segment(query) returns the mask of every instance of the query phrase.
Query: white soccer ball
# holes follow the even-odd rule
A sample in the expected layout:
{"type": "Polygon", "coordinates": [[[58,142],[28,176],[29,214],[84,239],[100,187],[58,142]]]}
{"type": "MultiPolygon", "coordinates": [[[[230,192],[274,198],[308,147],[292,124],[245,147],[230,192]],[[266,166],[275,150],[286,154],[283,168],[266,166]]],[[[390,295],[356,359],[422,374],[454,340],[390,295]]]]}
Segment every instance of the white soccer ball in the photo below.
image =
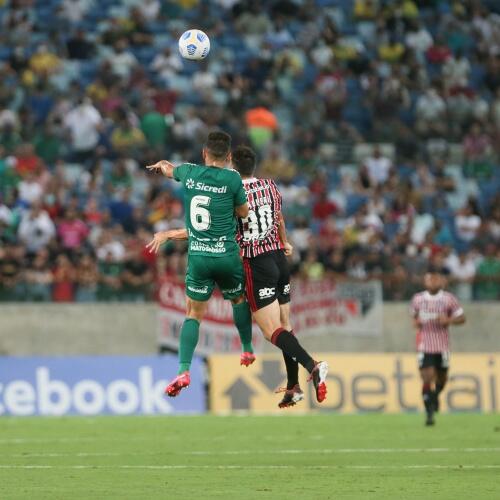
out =
{"type": "Polygon", "coordinates": [[[192,29],[184,32],[181,36],[178,43],[180,53],[183,58],[191,60],[202,60],[207,56],[210,50],[210,41],[208,36],[203,31],[196,29],[192,29]]]}

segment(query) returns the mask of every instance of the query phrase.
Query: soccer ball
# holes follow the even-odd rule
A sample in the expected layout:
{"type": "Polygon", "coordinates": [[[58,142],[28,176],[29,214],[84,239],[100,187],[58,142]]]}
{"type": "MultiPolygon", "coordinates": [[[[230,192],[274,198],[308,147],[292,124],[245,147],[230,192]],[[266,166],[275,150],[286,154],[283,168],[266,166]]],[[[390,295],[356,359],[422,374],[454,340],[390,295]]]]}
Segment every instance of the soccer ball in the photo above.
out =
{"type": "Polygon", "coordinates": [[[192,29],[184,32],[181,36],[178,43],[180,53],[183,58],[191,60],[202,60],[207,56],[210,50],[210,41],[207,35],[203,31],[196,29],[192,29]]]}

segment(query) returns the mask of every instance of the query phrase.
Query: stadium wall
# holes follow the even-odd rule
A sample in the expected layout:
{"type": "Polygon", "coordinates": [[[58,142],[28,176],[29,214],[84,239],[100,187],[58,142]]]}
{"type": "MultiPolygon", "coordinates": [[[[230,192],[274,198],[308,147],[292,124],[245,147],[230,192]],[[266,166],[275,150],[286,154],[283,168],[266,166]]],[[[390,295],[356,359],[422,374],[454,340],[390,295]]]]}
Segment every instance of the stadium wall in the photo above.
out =
{"type": "MultiPolygon", "coordinates": [[[[139,355],[156,353],[158,347],[157,338],[159,329],[158,308],[155,304],[113,304],[67,304],[3,304],[0,308],[0,355],[38,356],[51,355],[139,355]]],[[[383,326],[381,335],[339,334],[333,327],[330,335],[308,335],[303,329],[299,334],[307,338],[305,342],[309,350],[335,352],[412,352],[414,348],[414,336],[408,319],[408,303],[389,303],[383,305],[383,326]]],[[[468,321],[466,325],[453,329],[453,350],[457,352],[490,352],[498,350],[499,341],[500,307],[493,303],[471,303],[465,305],[468,321]]],[[[264,342],[264,350],[272,352],[272,346],[264,342]]]]}

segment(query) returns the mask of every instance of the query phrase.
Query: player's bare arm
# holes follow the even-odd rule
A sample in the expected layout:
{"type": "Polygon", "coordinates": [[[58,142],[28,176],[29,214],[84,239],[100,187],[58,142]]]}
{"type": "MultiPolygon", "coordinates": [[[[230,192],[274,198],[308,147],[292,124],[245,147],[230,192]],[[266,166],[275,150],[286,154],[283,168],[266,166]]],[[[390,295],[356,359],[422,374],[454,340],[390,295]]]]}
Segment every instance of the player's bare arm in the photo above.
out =
{"type": "Polygon", "coordinates": [[[175,168],[173,164],[166,160],[161,160],[152,165],[147,165],[146,168],[147,170],[156,172],[160,171],[163,175],[169,178],[173,178],[173,173],[175,168]]]}
{"type": "Polygon", "coordinates": [[[443,326],[457,325],[461,325],[465,323],[466,319],[465,314],[461,314],[455,317],[443,316],[442,315],[439,319],[439,323],[443,326]]]}
{"type": "Polygon", "coordinates": [[[293,252],[293,246],[288,242],[287,237],[285,222],[282,212],[280,211],[278,215],[279,221],[278,231],[280,239],[282,243],[284,248],[284,252],[286,256],[291,256],[293,252]]]}
{"type": "Polygon", "coordinates": [[[177,229],[159,232],[155,233],[152,241],[145,246],[148,248],[151,253],[158,253],[161,245],[170,240],[188,240],[188,233],[186,227],[181,229],[177,229]]]}
{"type": "Polygon", "coordinates": [[[235,209],[235,213],[237,217],[241,218],[245,218],[247,217],[249,212],[249,208],[248,203],[244,203],[243,205],[236,206],[235,209]]]}

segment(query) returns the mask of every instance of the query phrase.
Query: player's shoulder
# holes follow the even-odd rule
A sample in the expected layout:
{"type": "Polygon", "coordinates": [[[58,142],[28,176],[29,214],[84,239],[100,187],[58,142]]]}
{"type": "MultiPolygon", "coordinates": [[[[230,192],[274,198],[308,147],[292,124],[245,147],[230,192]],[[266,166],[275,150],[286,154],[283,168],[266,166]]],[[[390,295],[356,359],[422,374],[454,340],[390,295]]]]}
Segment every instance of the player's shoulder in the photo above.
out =
{"type": "Polygon", "coordinates": [[[241,176],[239,172],[235,169],[230,167],[226,167],[228,168],[223,169],[223,172],[227,173],[225,174],[233,178],[240,179],[241,181],[241,176]]]}
{"type": "Polygon", "coordinates": [[[201,167],[203,166],[194,163],[188,162],[183,162],[176,167],[179,168],[184,168],[188,169],[192,168],[201,167]]]}
{"type": "Polygon", "coordinates": [[[415,293],[412,298],[412,302],[414,302],[419,301],[424,299],[426,291],[421,291],[416,293],[415,293]]]}
{"type": "Polygon", "coordinates": [[[456,296],[452,293],[448,291],[444,290],[443,293],[443,298],[449,301],[454,302],[458,302],[458,300],[456,296]]]}

